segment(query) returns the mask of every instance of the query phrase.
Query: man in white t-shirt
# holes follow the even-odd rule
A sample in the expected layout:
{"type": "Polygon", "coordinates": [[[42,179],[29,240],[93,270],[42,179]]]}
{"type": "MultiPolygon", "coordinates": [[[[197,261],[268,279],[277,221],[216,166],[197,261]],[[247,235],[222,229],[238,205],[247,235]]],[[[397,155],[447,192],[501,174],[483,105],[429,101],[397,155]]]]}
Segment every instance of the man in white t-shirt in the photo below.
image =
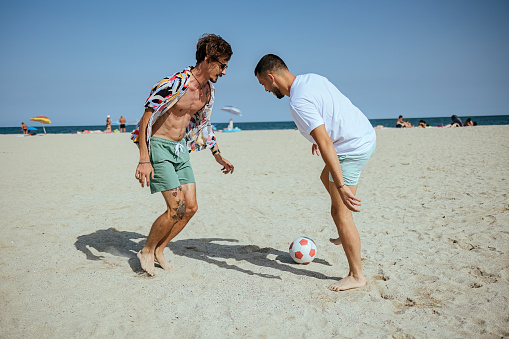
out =
{"type": "Polygon", "coordinates": [[[331,214],[336,225],[339,237],[330,241],[337,245],[342,244],[349,263],[350,274],[329,287],[332,291],[338,291],[362,287],[368,283],[362,269],[360,252],[361,248],[360,237],[353,219],[352,211],[359,212],[360,200],[355,196],[359,177],[362,169],[374,152],[376,145],[376,137],[375,132],[366,116],[356,107],[331,83],[324,77],[314,74],[307,74],[295,76],[290,72],[282,59],[272,54],[267,54],[260,60],[255,69],[255,74],[259,82],[268,92],[272,92],[279,99],[289,95],[292,117],[302,135],[312,143],[312,154],[321,155],[325,165],[320,177],[331,198],[331,214]]]}

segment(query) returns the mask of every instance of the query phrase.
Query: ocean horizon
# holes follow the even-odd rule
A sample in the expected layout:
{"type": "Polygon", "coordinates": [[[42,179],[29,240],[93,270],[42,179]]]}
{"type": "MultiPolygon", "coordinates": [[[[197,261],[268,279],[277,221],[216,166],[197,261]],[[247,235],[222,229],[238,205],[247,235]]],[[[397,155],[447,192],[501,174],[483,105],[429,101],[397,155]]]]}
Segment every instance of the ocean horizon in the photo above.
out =
{"type": "MultiPolygon", "coordinates": [[[[297,125],[292,121],[268,122],[240,122],[236,123],[234,119],[234,127],[238,127],[242,130],[270,130],[295,129],[297,125]]],[[[50,123],[49,125],[44,125],[47,134],[72,134],[88,130],[88,131],[105,130],[107,126],[103,125],[52,126],[50,123]]],[[[509,115],[493,115],[491,116],[470,116],[470,118],[480,126],[485,125],[509,125],[509,115]]],[[[417,126],[420,120],[424,120],[429,126],[434,127],[444,126],[451,123],[451,117],[425,117],[423,118],[404,118],[405,121],[409,121],[413,126],[417,126]]],[[[395,128],[396,119],[369,119],[373,127],[379,126],[383,126],[387,128],[395,128]]],[[[21,126],[16,127],[0,127],[0,134],[22,134],[21,126]]],[[[42,124],[34,122],[26,125],[37,129],[30,131],[38,134],[44,133],[42,124]]],[[[219,131],[229,126],[227,122],[221,123],[213,123],[213,124],[219,131]]],[[[136,128],[136,125],[126,125],[126,131],[130,132],[136,128]]],[[[112,130],[120,129],[118,124],[112,124],[112,130]]],[[[459,116],[461,120],[465,121],[468,117],[459,116]]]]}

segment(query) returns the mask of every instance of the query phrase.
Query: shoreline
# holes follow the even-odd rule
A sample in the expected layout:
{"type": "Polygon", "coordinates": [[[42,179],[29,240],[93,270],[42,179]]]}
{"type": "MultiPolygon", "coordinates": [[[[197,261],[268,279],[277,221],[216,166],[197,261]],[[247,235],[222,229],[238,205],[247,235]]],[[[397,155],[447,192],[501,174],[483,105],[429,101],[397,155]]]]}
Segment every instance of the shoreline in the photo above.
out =
{"type": "MultiPolygon", "coordinates": [[[[234,117],[234,127],[238,127],[244,130],[283,130],[295,128],[295,124],[291,121],[263,122],[239,122],[234,117]]],[[[470,116],[472,120],[477,122],[479,126],[498,126],[509,125],[509,115],[488,115],[484,116],[470,116]]],[[[71,134],[83,130],[105,130],[106,126],[101,124],[97,125],[65,126],[56,126],[51,124],[44,126],[51,131],[54,128],[67,130],[65,133],[48,133],[51,134],[71,134]]],[[[404,118],[404,120],[409,120],[413,126],[417,126],[420,119],[423,120],[432,127],[444,126],[452,122],[450,117],[426,117],[422,118],[404,118]]],[[[369,119],[373,126],[382,125],[387,128],[395,128],[397,118],[381,119],[369,119]]],[[[22,134],[18,125],[13,127],[0,127],[0,135],[9,134],[22,134]]],[[[219,131],[228,126],[228,122],[213,122],[219,131]]],[[[136,128],[136,124],[126,124],[127,131],[131,131],[136,128]]],[[[34,127],[42,130],[42,126],[36,123],[34,127]]],[[[112,125],[112,129],[119,129],[119,125],[112,125]]],[[[468,117],[460,117],[464,121],[468,117]]]]}
{"type": "MultiPolygon", "coordinates": [[[[69,133],[41,133],[26,135],[21,134],[23,133],[0,133],[0,136],[6,136],[11,135],[20,137],[21,136],[33,136],[56,135],[76,135],[99,134],[131,134],[131,132],[114,132],[116,131],[110,132],[95,130],[93,131],[86,131],[84,132],[80,131],[69,133]]],[[[461,127],[456,127],[434,126],[428,126],[425,128],[420,128],[415,126],[408,128],[404,127],[404,128],[389,127],[378,125],[372,127],[375,129],[393,129],[397,130],[420,129],[448,129],[463,128],[461,127]]],[[[284,128],[280,129],[264,129],[248,130],[243,129],[233,132],[247,132],[276,131],[283,131],[296,130],[296,128],[284,128]]],[[[509,126],[506,124],[499,125],[488,125],[466,126],[462,126],[465,127],[471,128],[482,127],[492,127],[509,126]]],[[[214,131],[214,133],[222,133],[225,131],[219,129],[214,131]]]]}

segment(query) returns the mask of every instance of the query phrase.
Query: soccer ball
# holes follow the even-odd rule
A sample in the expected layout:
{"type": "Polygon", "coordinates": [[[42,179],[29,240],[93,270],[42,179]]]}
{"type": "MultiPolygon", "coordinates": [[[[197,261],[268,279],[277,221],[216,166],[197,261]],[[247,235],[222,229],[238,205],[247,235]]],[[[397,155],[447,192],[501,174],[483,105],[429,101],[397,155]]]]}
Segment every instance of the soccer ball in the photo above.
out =
{"type": "Polygon", "coordinates": [[[289,248],[289,252],[291,256],[296,263],[303,264],[308,264],[313,261],[316,256],[316,245],[312,239],[305,237],[299,237],[291,243],[289,248]]]}

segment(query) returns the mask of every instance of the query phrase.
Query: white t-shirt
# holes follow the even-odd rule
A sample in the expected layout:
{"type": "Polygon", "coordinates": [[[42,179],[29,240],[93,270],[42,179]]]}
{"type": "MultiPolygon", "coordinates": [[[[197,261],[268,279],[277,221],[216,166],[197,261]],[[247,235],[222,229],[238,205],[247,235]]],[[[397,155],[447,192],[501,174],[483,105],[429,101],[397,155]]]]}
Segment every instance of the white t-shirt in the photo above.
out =
{"type": "Polygon", "coordinates": [[[326,78],[315,74],[305,74],[297,76],[290,89],[290,107],[293,119],[302,135],[312,143],[316,143],[310,134],[318,126],[325,125],[326,130],[332,141],[338,155],[357,155],[370,151],[376,140],[376,134],[371,124],[365,115],[326,78]]]}

